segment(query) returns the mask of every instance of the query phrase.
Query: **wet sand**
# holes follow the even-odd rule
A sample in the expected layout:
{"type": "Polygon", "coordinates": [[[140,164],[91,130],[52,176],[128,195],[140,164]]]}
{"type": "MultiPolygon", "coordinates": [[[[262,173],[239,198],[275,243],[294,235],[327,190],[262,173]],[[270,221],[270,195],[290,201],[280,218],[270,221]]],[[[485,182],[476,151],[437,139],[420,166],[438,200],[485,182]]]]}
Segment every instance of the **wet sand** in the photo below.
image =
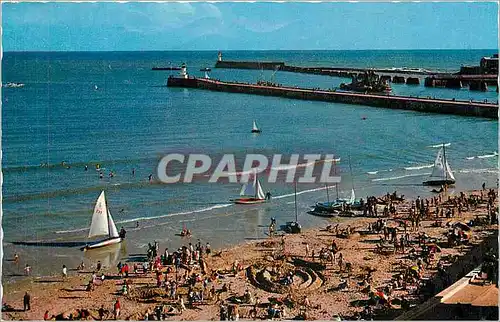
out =
{"type": "MultiPolygon", "coordinates": [[[[372,270],[372,289],[382,291],[395,274],[416,264],[416,259],[408,259],[408,250],[395,252],[391,250],[383,254],[375,252],[381,234],[365,234],[369,223],[377,222],[377,218],[354,218],[338,224],[339,230],[346,229],[349,224],[354,232],[347,238],[339,238],[332,229],[327,230],[325,226],[306,230],[300,234],[269,238],[264,241],[253,241],[230,248],[213,251],[205,260],[209,270],[218,270],[222,276],[213,283],[217,291],[225,284],[229,287],[229,291],[220,293],[220,301],[226,303],[233,296],[242,296],[247,288],[254,298],[258,296],[262,303],[257,313],[259,318],[267,318],[266,309],[269,298],[287,298],[294,304],[293,308],[285,308],[285,318],[293,318],[300,313],[305,295],[311,304],[306,308],[307,319],[330,320],[336,313],[348,320],[363,310],[363,302],[369,299],[365,285],[361,285],[363,275],[372,270]],[[331,246],[332,240],[336,241],[345,262],[350,262],[352,271],[340,270],[338,261],[325,263],[325,269],[315,269],[315,264],[319,263],[317,256],[321,248],[331,246]],[[294,283],[289,287],[279,286],[272,277],[270,282],[261,276],[268,276],[273,266],[281,270],[294,272],[294,283]],[[306,257],[306,241],[311,251],[315,250],[316,258],[306,257]],[[236,260],[243,268],[235,274],[230,272],[236,260]],[[338,290],[341,280],[348,280],[348,290],[338,290]],[[272,291],[283,290],[281,294],[272,291]],[[284,239],[284,252],[281,248],[284,239]]],[[[128,295],[119,295],[124,280],[117,274],[116,267],[106,271],[106,279],[91,292],[86,292],[85,287],[91,277],[91,270],[84,271],[70,270],[68,278],[56,277],[32,278],[5,285],[3,302],[11,306],[14,310],[1,313],[4,320],[42,320],[45,312],[49,310],[49,316],[61,314],[68,316],[77,309],[88,309],[94,319],[98,319],[98,309],[102,306],[109,311],[107,317],[112,319],[113,302],[119,297],[121,304],[121,319],[143,319],[146,312],[153,314],[156,305],[163,303],[175,313],[169,316],[169,320],[219,320],[219,305],[214,298],[189,306],[186,295],[188,286],[180,286],[178,292],[183,298],[187,309],[180,314],[178,301],[168,299],[164,289],[156,287],[155,273],[131,274],[128,279],[132,284],[128,295]],[[23,295],[27,290],[31,296],[31,311],[23,312],[23,295]]],[[[422,280],[434,278],[436,274],[436,265],[439,259],[449,258],[445,265],[450,265],[457,262],[484,239],[493,234],[497,234],[497,224],[471,227],[471,242],[469,246],[442,247],[422,273],[422,280]]],[[[445,226],[447,222],[466,222],[478,215],[487,215],[486,202],[482,202],[476,209],[465,212],[454,218],[440,218],[444,227],[432,227],[433,218],[423,220],[418,232],[407,229],[412,239],[421,231],[439,240],[437,244],[442,245],[446,240],[445,234],[450,228],[445,226]]],[[[394,289],[389,297],[393,304],[375,313],[377,318],[393,318],[403,312],[397,299],[405,298],[414,306],[424,300],[413,284],[404,289],[394,289]]],[[[399,227],[398,239],[403,232],[397,219],[408,217],[409,200],[396,205],[398,218],[387,218],[388,227],[399,227]]],[[[253,306],[249,304],[241,304],[239,308],[239,319],[250,319],[248,315],[253,306]]],[[[197,282],[194,289],[201,289],[201,283],[197,282]]],[[[417,244],[412,244],[416,251],[421,250],[417,244]]],[[[333,218],[330,227],[338,223],[333,218]]],[[[199,272],[199,268],[193,267],[193,272],[199,272]]],[[[162,253],[164,245],[159,245],[162,253]]],[[[435,284],[439,288],[439,278],[435,284]]],[[[213,285],[209,282],[208,289],[213,285]]]]}

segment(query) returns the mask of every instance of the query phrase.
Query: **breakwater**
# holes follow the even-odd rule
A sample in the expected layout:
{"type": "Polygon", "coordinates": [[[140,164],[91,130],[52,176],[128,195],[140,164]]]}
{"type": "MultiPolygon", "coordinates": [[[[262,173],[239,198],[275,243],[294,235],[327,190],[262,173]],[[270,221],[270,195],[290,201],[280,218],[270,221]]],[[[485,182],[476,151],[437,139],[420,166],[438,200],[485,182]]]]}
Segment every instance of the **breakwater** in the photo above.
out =
{"type": "Polygon", "coordinates": [[[324,75],[344,77],[349,77],[354,74],[366,72],[370,71],[380,73],[404,74],[419,75],[446,75],[445,73],[420,69],[402,68],[365,68],[343,67],[312,67],[290,66],[283,62],[271,62],[249,61],[217,61],[214,68],[245,69],[255,69],[276,70],[299,73],[304,73],[324,75]]]}
{"type": "Polygon", "coordinates": [[[379,74],[384,78],[391,82],[412,85],[419,85],[421,82],[419,77],[427,76],[423,84],[428,87],[461,88],[465,86],[469,86],[471,90],[487,91],[487,85],[496,86],[498,91],[497,75],[486,74],[480,75],[469,75],[453,74],[414,68],[362,68],[340,67],[310,67],[290,66],[282,62],[237,61],[217,61],[214,68],[271,70],[298,73],[312,74],[339,77],[351,78],[361,73],[369,72],[374,72],[379,74]]]}
{"type": "Polygon", "coordinates": [[[342,92],[326,90],[319,90],[278,86],[223,82],[218,80],[206,79],[190,77],[191,78],[168,77],[167,86],[172,87],[181,87],[202,89],[215,91],[250,94],[281,97],[294,99],[311,100],[377,107],[395,109],[409,110],[432,113],[449,114],[468,116],[482,117],[494,119],[498,119],[498,105],[484,102],[460,101],[440,99],[431,99],[410,97],[342,92]]]}

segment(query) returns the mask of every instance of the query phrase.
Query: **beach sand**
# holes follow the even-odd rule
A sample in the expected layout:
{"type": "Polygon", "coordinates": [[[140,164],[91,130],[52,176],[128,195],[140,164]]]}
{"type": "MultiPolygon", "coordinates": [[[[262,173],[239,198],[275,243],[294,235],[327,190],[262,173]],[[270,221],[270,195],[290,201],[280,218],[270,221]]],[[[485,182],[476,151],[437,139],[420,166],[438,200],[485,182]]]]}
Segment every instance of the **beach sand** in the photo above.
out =
{"type": "MultiPolygon", "coordinates": [[[[339,229],[345,229],[349,225],[354,232],[347,238],[339,238],[333,231],[320,227],[306,230],[299,234],[289,234],[284,237],[274,237],[263,240],[250,242],[230,248],[213,251],[205,260],[209,270],[219,270],[224,277],[213,283],[218,290],[225,283],[231,290],[221,293],[220,299],[225,302],[233,295],[242,296],[247,288],[254,298],[258,296],[262,304],[258,311],[259,318],[267,318],[266,306],[270,298],[284,298],[288,296],[295,304],[293,308],[286,308],[285,318],[293,318],[299,314],[304,296],[308,297],[310,304],[306,310],[308,319],[329,320],[337,314],[345,318],[352,318],[363,309],[363,305],[358,305],[369,298],[360,278],[369,269],[373,270],[371,286],[379,290],[383,289],[402,266],[409,267],[415,265],[417,259],[407,259],[408,251],[383,254],[374,252],[381,234],[359,234],[367,230],[368,224],[376,222],[377,218],[359,217],[339,223],[339,229]],[[327,262],[325,270],[316,270],[288,263],[295,258],[313,262],[311,256],[306,258],[306,241],[311,251],[318,254],[321,248],[331,246],[332,240],[336,241],[345,262],[351,263],[352,272],[340,271],[338,263],[327,262]],[[270,285],[262,281],[262,275],[255,280],[248,278],[247,269],[251,265],[255,273],[267,267],[280,267],[282,271],[290,270],[296,273],[293,284],[281,294],[269,292],[263,289],[270,285]],[[342,279],[348,281],[348,291],[336,290],[342,279]],[[229,273],[236,260],[243,268],[235,274],[229,273]],[[284,255],[284,260],[272,258],[284,255]],[[283,238],[285,251],[281,249],[283,238]]],[[[49,311],[49,316],[61,314],[68,316],[77,309],[88,309],[94,319],[98,319],[98,310],[102,305],[109,313],[107,318],[112,319],[113,304],[119,297],[121,304],[121,319],[143,319],[146,312],[153,314],[155,307],[160,303],[177,308],[172,312],[177,312],[179,301],[169,300],[163,288],[156,288],[156,276],[154,272],[143,274],[131,274],[128,280],[132,283],[128,296],[120,295],[123,280],[117,273],[117,268],[111,268],[106,273],[107,278],[91,292],[84,290],[93,272],[70,270],[68,278],[56,277],[32,278],[5,285],[3,302],[14,308],[1,314],[4,320],[43,320],[45,311],[49,311]],[[27,290],[31,296],[31,311],[23,311],[23,296],[27,290]]],[[[461,259],[485,238],[498,233],[496,224],[471,227],[471,245],[466,246],[444,247],[435,256],[429,267],[423,270],[422,279],[430,279],[436,275],[436,264],[440,258],[452,258],[457,254],[461,259]]],[[[169,320],[219,320],[219,303],[215,303],[215,298],[190,307],[184,295],[187,309],[181,313],[168,316],[169,320]]],[[[448,222],[467,222],[477,216],[487,215],[486,202],[482,202],[476,209],[465,212],[454,218],[440,218],[444,225],[448,222]]],[[[433,219],[429,218],[421,222],[419,231],[441,240],[446,240],[445,234],[450,227],[432,227],[433,219]]],[[[393,290],[388,299],[400,299],[404,296],[414,306],[424,301],[413,286],[408,286],[406,290],[393,290]]],[[[398,218],[388,218],[388,226],[398,227],[397,219],[406,217],[410,200],[397,205],[398,218]]],[[[404,312],[393,300],[393,305],[385,309],[382,317],[392,318],[404,312]]],[[[251,319],[248,315],[253,306],[249,304],[240,304],[239,309],[239,319],[251,319]]],[[[187,294],[187,285],[178,289],[178,294],[187,294]]],[[[409,235],[413,238],[419,233],[408,228],[409,235]]],[[[440,285],[436,281],[434,294],[438,293],[440,285]]],[[[200,289],[202,284],[198,282],[194,289],[200,289]]],[[[447,263],[461,262],[455,258],[447,263]]],[[[333,218],[331,226],[337,225],[333,218]]],[[[399,238],[403,228],[399,227],[399,238]]],[[[198,268],[193,268],[193,272],[199,272],[198,268]]],[[[314,263],[320,263],[316,257],[314,263]]]]}

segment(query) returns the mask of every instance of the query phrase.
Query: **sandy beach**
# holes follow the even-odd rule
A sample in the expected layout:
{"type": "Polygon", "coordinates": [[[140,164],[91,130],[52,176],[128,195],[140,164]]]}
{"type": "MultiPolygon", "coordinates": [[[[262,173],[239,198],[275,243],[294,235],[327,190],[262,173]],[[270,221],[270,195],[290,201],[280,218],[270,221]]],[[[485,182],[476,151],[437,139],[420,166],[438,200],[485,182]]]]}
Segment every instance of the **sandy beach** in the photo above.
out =
{"type": "MultiPolygon", "coordinates": [[[[250,319],[285,318],[328,320],[334,318],[351,319],[373,317],[377,319],[391,319],[433,295],[479,264],[482,259],[464,260],[481,242],[497,233],[497,225],[488,220],[488,190],[465,193],[461,198],[465,203],[453,204],[453,198],[460,199],[460,193],[452,196],[450,202],[443,194],[441,203],[436,199],[438,209],[445,210],[436,217],[436,206],[431,200],[423,216],[413,228],[409,216],[413,213],[411,200],[395,203],[395,213],[383,218],[359,217],[340,222],[333,217],[330,225],[306,230],[299,234],[280,235],[225,249],[205,251],[200,260],[181,264],[176,274],[174,265],[162,265],[144,272],[136,267],[143,264],[144,253],[127,260],[130,270],[128,278],[120,276],[116,267],[104,268],[105,279],[95,283],[93,291],[86,291],[94,268],[69,268],[68,277],[54,276],[39,278],[28,278],[22,281],[4,285],[3,320],[41,320],[47,310],[49,318],[60,320],[75,318],[90,319],[114,319],[113,309],[116,299],[120,300],[120,320],[157,319],[157,315],[169,320],[220,320],[221,305],[235,318],[246,320],[250,319]],[[176,296],[172,298],[164,280],[177,280],[176,296]],[[30,311],[23,311],[23,297],[27,291],[30,295],[30,311]],[[184,277],[189,274],[199,274],[189,286],[184,277]],[[460,236],[458,240],[445,236],[450,230],[460,236]],[[391,242],[393,232],[400,244],[391,242]],[[128,284],[127,293],[123,294],[123,283],[128,284]],[[158,284],[156,269],[162,273],[158,284]],[[384,223],[386,228],[379,230],[377,225],[384,223]],[[201,291],[203,299],[193,297],[201,291]],[[470,227],[466,225],[472,220],[476,222],[470,227]],[[324,259],[318,258],[324,249],[324,259]],[[426,234],[419,241],[418,234],[426,234]],[[384,229],[388,235],[384,241],[384,229]]],[[[378,215],[383,214],[384,205],[378,204],[378,215]]],[[[196,243],[196,238],[186,239],[186,245],[196,243]]],[[[159,245],[159,256],[169,245],[159,245]]]]}

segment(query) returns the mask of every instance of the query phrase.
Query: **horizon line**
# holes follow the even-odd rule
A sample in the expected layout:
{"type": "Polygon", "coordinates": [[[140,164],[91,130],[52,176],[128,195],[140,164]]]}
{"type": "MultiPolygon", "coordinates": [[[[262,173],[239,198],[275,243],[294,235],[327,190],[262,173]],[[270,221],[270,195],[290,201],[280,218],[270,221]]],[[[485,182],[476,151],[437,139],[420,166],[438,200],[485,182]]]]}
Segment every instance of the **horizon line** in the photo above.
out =
{"type": "Polygon", "coordinates": [[[159,50],[161,49],[143,50],[138,49],[136,50],[4,50],[3,53],[104,53],[127,52],[218,52],[251,51],[269,52],[274,51],[454,51],[459,50],[468,51],[479,50],[498,51],[500,48],[416,48],[412,49],[226,49],[222,50],[218,49],[173,49],[159,50]]]}

